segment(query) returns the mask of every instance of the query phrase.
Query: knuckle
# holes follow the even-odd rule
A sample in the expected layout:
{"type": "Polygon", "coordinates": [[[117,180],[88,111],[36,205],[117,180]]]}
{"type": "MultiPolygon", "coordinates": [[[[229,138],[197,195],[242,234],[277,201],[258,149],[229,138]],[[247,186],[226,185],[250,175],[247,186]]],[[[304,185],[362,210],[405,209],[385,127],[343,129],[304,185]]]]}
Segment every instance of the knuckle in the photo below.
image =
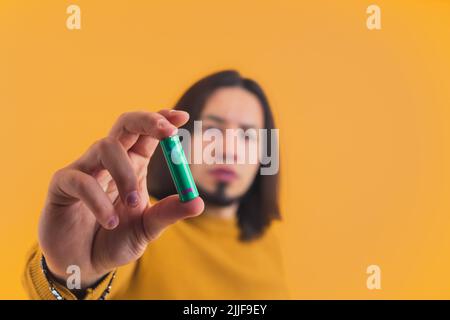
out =
{"type": "Polygon", "coordinates": [[[66,169],[59,169],[53,173],[52,177],[52,181],[58,180],[62,178],[62,175],[63,177],[66,171],[66,169]]]}
{"type": "Polygon", "coordinates": [[[59,184],[63,179],[66,174],[67,169],[58,169],[58,170],[54,172],[51,178],[50,182],[50,186],[51,188],[59,184]]]}
{"type": "Polygon", "coordinates": [[[78,190],[83,190],[83,186],[85,185],[86,181],[86,179],[84,179],[84,176],[75,172],[72,171],[70,172],[64,176],[65,184],[70,185],[73,189],[78,190]]]}
{"type": "Polygon", "coordinates": [[[99,146],[101,142],[101,139],[96,141],[89,147],[88,153],[90,153],[90,152],[98,150],[99,146]]]}
{"type": "Polygon", "coordinates": [[[143,113],[143,118],[152,126],[156,126],[156,125],[159,120],[164,118],[161,114],[154,112],[147,112],[143,113]]]}
{"type": "Polygon", "coordinates": [[[147,237],[143,232],[146,232],[143,230],[138,230],[136,226],[135,228],[132,228],[132,231],[129,238],[130,244],[130,249],[131,253],[135,256],[141,256],[143,252],[148,243],[150,242],[147,237]]]}
{"type": "Polygon", "coordinates": [[[138,240],[136,241],[139,243],[149,243],[155,240],[156,240],[157,236],[156,232],[145,222],[145,218],[143,217],[142,216],[142,221],[134,230],[134,238],[138,240]]]}
{"type": "Polygon", "coordinates": [[[119,143],[114,137],[105,137],[97,142],[96,145],[97,150],[101,153],[105,153],[114,148],[116,148],[119,143]]]}
{"type": "Polygon", "coordinates": [[[123,112],[125,113],[120,114],[117,120],[117,122],[123,123],[122,122],[126,121],[126,120],[129,116],[132,113],[128,112],[123,112]]]}

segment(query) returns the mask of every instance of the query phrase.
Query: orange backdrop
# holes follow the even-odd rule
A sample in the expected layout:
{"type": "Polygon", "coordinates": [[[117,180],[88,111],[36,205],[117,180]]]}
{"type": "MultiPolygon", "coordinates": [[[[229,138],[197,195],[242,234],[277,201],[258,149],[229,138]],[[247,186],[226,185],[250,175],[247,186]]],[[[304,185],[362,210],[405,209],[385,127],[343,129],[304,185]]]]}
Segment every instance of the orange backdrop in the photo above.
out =
{"type": "Polygon", "coordinates": [[[61,1],[0,0],[0,66],[1,150],[0,298],[25,298],[20,282],[25,253],[36,238],[37,222],[52,172],[76,158],[95,140],[103,136],[120,113],[136,109],[156,110],[171,106],[192,82],[209,73],[226,68],[235,68],[261,82],[269,95],[280,131],[282,163],[282,206],[285,219],[281,228],[287,274],[293,298],[450,298],[450,2],[442,0],[404,1],[375,1],[381,8],[382,29],[369,31],[366,27],[368,1],[265,1],[261,0],[193,1],[154,0],[150,1],[61,1]],[[372,263],[381,267],[381,290],[367,290],[365,269],[372,263]],[[81,7],[81,30],[66,29],[66,7],[73,3],[81,7]]]}

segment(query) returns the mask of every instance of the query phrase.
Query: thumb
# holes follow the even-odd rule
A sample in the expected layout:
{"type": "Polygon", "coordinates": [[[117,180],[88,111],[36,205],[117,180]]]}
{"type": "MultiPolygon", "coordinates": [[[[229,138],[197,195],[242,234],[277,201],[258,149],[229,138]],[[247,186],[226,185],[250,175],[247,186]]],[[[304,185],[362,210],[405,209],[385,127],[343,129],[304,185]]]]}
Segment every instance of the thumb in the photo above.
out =
{"type": "Polygon", "coordinates": [[[146,210],[143,215],[143,230],[145,239],[149,242],[155,240],[165,228],[179,220],[197,216],[203,212],[204,208],[204,203],[202,199],[198,197],[187,202],[180,202],[178,195],[171,195],[159,201],[147,209],[146,210]]]}

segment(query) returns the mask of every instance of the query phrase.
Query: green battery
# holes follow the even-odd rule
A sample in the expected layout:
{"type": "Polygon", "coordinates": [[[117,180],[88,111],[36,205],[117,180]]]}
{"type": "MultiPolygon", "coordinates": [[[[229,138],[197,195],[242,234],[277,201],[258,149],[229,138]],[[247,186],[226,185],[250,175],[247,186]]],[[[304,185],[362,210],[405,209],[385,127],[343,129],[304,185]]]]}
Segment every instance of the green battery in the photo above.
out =
{"type": "Polygon", "coordinates": [[[160,144],[174,183],[178,194],[181,201],[184,202],[191,200],[199,196],[199,194],[196,186],[188,163],[183,149],[178,135],[174,135],[160,141],[160,144]]]}

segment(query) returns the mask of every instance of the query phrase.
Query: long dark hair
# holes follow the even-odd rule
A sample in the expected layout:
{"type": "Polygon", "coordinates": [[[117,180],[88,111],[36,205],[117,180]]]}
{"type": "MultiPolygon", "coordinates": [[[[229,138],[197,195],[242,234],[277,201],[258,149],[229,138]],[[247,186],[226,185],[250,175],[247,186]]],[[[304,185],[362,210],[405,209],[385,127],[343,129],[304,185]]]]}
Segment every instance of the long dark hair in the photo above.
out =
{"type": "MultiPolygon", "coordinates": [[[[279,173],[272,175],[265,175],[257,174],[249,189],[240,201],[237,213],[238,224],[240,231],[240,240],[245,241],[257,238],[262,235],[273,219],[280,219],[279,203],[279,173]]],[[[190,115],[190,119],[183,127],[192,133],[195,120],[199,120],[202,111],[207,100],[215,90],[225,87],[239,87],[247,90],[257,97],[263,109],[264,115],[264,126],[270,135],[270,129],[276,128],[268,100],[259,84],[253,80],[242,77],[236,70],[227,70],[212,74],[198,81],[188,89],[175,105],[174,109],[187,111],[190,115]]],[[[171,180],[170,173],[164,159],[161,149],[157,148],[150,162],[148,170],[149,194],[157,199],[161,199],[177,192],[171,180]]],[[[271,153],[270,147],[278,148],[278,146],[268,143],[267,152],[271,153]]],[[[269,134],[267,141],[271,141],[269,134]]]]}

